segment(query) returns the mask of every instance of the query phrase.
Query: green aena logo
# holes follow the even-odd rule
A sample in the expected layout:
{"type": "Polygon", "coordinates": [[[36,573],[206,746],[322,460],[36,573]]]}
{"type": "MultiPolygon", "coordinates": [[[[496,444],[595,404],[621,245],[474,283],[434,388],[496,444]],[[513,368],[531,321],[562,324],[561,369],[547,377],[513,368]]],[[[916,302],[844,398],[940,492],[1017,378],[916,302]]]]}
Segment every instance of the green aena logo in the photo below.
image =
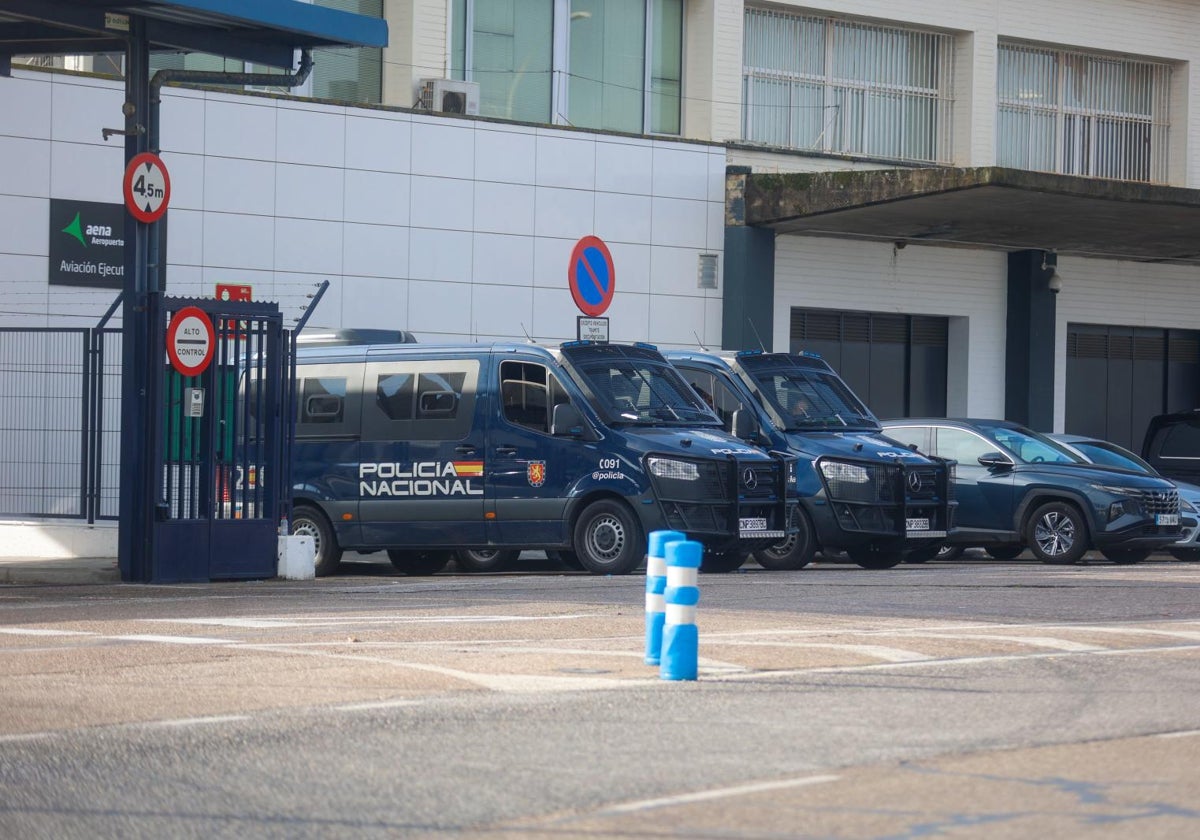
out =
{"type": "Polygon", "coordinates": [[[81,222],[81,214],[77,212],[72,222],[61,231],[73,237],[86,247],[87,243],[85,236],[113,237],[112,227],[105,225],[97,225],[89,224],[84,226],[81,222]]]}

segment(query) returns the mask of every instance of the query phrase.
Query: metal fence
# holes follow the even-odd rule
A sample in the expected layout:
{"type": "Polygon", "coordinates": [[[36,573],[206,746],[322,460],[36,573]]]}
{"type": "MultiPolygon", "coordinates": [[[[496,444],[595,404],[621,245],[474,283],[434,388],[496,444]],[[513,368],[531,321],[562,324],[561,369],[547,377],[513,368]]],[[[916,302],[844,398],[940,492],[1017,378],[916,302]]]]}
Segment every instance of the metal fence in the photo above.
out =
{"type": "Polygon", "coordinates": [[[0,481],[0,515],[19,517],[51,517],[95,520],[117,518],[121,421],[120,400],[122,345],[120,329],[90,328],[0,328],[0,481]]]}

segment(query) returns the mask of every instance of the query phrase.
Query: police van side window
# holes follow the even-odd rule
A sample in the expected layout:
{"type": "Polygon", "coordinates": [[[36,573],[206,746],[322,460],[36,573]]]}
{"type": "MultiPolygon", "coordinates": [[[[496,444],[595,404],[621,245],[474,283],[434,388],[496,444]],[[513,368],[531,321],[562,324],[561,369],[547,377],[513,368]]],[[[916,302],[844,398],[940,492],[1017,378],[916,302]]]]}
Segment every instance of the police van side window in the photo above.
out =
{"type": "Polygon", "coordinates": [[[298,367],[295,414],[297,438],[338,438],[358,434],[361,397],[361,371],[356,365],[334,364],[302,364],[298,367]]]}
{"type": "Polygon", "coordinates": [[[344,408],[346,393],[346,379],[339,377],[316,377],[303,379],[300,385],[300,393],[298,422],[306,424],[314,423],[329,424],[336,424],[344,421],[344,408]]]}
{"type": "Polygon", "coordinates": [[[478,361],[473,359],[449,360],[418,360],[402,362],[373,362],[368,364],[365,385],[367,390],[363,418],[363,440],[460,440],[470,432],[479,367],[478,361]]]}
{"type": "Polygon", "coordinates": [[[676,365],[683,377],[693,388],[709,408],[719,416],[727,428],[731,425],[733,412],[746,407],[734,393],[716,374],[700,369],[683,367],[676,365]]]}
{"type": "Polygon", "coordinates": [[[502,408],[505,419],[510,423],[544,433],[549,432],[553,409],[556,405],[569,402],[569,397],[555,376],[540,364],[511,361],[503,361],[500,368],[502,408]]]}

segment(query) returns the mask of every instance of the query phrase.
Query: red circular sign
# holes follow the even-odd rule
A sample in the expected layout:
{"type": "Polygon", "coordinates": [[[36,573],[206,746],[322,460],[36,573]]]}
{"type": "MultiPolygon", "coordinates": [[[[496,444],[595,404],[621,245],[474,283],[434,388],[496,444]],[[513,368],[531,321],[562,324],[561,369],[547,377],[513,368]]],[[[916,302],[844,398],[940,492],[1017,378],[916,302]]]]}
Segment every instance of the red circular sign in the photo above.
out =
{"type": "Polygon", "coordinates": [[[193,376],[202,373],[211,362],[215,346],[214,329],[211,321],[204,311],[194,306],[187,306],[176,312],[169,323],[166,335],[166,346],[168,357],[173,367],[183,376],[193,376]]]}
{"type": "Polygon", "coordinates": [[[145,223],[153,223],[164,215],[169,203],[171,187],[169,175],[161,159],[153,153],[145,152],[137,155],[128,163],[123,180],[123,194],[126,207],[136,220],[145,223]]]}
{"type": "Polygon", "coordinates": [[[598,237],[589,235],[580,239],[573,249],[568,270],[569,288],[576,305],[586,316],[597,317],[607,310],[612,301],[615,290],[615,269],[612,257],[606,244],[598,237]]]}

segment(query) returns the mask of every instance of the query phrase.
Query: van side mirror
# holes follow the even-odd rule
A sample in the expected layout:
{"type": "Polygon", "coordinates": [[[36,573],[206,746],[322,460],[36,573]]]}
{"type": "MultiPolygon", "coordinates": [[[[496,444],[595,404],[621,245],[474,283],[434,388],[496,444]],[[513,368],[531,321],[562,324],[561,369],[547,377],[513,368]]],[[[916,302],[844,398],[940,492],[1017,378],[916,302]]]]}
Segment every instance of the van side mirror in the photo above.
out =
{"type": "Polygon", "coordinates": [[[578,408],[569,403],[561,403],[554,406],[552,414],[551,432],[552,436],[571,436],[580,437],[585,436],[586,428],[584,419],[578,408]]]}
{"type": "Polygon", "coordinates": [[[979,464],[989,469],[1008,469],[1012,467],[1012,462],[1000,452],[989,452],[979,456],[978,461],[979,464]]]}
{"type": "Polygon", "coordinates": [[[730,425],[732,434],[736,437],[742,440],[747,440],[755,437],[757,433],[757,429],[755,420],[751,413],[743,409],[738,409],[733,412],[730,425]]]}

